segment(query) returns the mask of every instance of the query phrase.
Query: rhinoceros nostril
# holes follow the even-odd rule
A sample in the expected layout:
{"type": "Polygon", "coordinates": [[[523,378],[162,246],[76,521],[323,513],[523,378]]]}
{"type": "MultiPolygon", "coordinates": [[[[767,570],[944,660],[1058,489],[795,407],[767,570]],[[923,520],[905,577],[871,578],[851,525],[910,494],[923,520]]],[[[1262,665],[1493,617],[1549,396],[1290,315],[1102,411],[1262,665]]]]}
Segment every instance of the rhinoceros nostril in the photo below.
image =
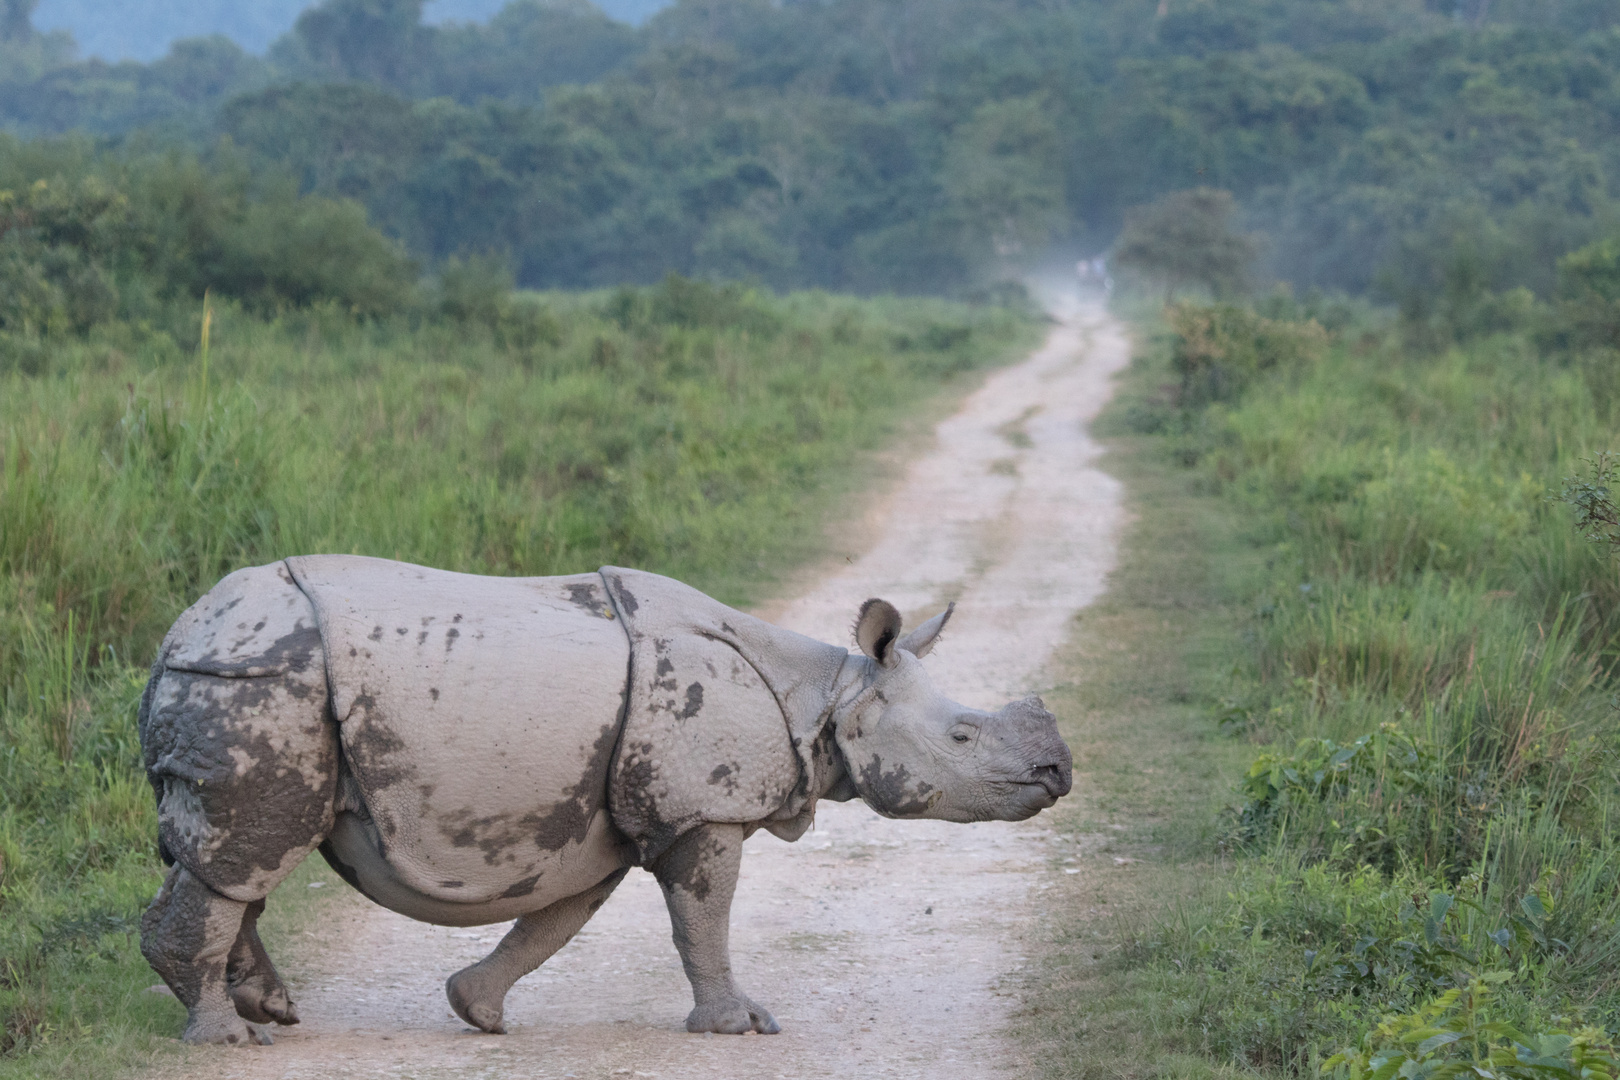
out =
{"type": "Polygon", "coordinates": [[[1066,795],[1070,789],[1070,782],[1066,770],[1060,765],[1055,763],[1038,766],[1031,770],[1031,781],[1042,785],[1055,797],[1066,795]]]}

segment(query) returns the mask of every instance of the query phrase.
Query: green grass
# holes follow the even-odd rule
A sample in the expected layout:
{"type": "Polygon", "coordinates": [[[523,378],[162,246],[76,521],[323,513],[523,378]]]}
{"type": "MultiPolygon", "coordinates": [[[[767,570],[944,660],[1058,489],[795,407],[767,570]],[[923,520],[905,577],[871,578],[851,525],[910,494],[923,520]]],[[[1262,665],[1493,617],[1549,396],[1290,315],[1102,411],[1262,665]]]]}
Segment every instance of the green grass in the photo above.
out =
{"type": "Polygon", "coordinates": [[[1107,593],[1079,615],[1073,644],[1061,659],[1064,678],[1047,698],[1076,754],[1074,795],[1057,806],[1053,828],[1072,843],[1077,874],[1061,878],[1062,892],[1048,914],[1046,959],[1031,984],[1017,1033],[1032,1044],[1046,1076],[1205,1075],[1196,1042],[1173,1030],[1172,998],[1159,968],[1121,963],[1123,944],[1137,939],[1157,919],[1171,917],[1192,883],[1231,872],[1217,845],[1220,812],[1252,752],[1211,723],[1209,704],[1231,694],[1234,668],[1245,661],[1245,642],[1233,630],[1265,573],[1264,556],[1243,539],[1243,522],[1230,506],[1169,462],[1160,438],[1132,432],[1125,420],[1157,394],[1164,370],[1144,354],[1123,378],[1119,396],[1097,426],[1111,448],[1101,467],[1123,482],[1131,518],[1107,593]]]}
{"type": "Polygon", "coordinates": [[[1307,1074],[1391,1013],[1406,1013],[1485,972],[1511,973],[1484,1006],[1491,1018],[1542,1031],[1578,1023],[1620,1028],[1620,858],[1614,665],[1620,576],[1602,551],[1573,535],[1570,510],[1547,496],[1614,437],[1611,356],[1542,353],[1526,331],[1468,340],[1438,353],[1407,348],[1397,327],[1351,318],[1330,335],[1299,326],[1306,312],[1273,305],[1284,326],[1251,316],[1171,313],[1176,333],[1153,330],[1106,421],[1115,425],[1111,468],[1126,481],[1137,515],[1107,605],[1085,621],[1113,620],[1080,636],[1073,700],[1093,726],[1077,732],[1099,779],[1084,797],[1126,826],[1113,846],[1149,860],[1122,868],[1095,862],[1096,891],[1054,914],[1051,982],[1032,995],[1028,1033],[1050,1047],[1053,1076],[1307,1074]],[[1096,899],[1112,894],[1126,915],[1102,918],[1096,899]],[[1211,379],[1208,365],[1230,362],[1235,370],[1211,379]]]}
{"type": "Polygon", "coordinates": [[[870,479],[873,456],[920,406],[965,389],[973,372],[1017,356],[1040,332],[1036,321],[1007,310],[920,300],[856,300],[811,293],[780,298],[671,280],[653,289],[604,295],[524,297],[484,319],[362,323],[323,308],[265,321],[224,306],[215,314],[207,356],[170,331],[122,323],[46,344],[0,341],[0,984],[0,1078],[103,1075],[165,1053],[180,1021],[173,1000],[139,992],[156,980],[137,953],[136,919],[159,883],[151,793],[140,773],[134,716],[149,659],[171,619],[228,570],[306,551],[358,552],[489,574],[578,573],[612,562],[674,574],[734,604],[763,598],[793,566],[820,553],[823,520],[870,479]]]}

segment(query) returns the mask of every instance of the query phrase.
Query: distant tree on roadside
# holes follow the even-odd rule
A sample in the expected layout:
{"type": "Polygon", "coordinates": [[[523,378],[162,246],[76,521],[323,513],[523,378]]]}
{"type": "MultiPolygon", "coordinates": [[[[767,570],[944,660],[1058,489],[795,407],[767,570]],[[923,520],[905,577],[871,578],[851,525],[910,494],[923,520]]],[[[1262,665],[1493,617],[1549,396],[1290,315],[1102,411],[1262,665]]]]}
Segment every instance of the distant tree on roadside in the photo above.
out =
{"type": "Polygon", "coordinates": [[[1201,187],[1174,193],[1127,213],[1126,224],[1111,259],[1115,267],[1135,272],[1164,286],[1167,301],[1187,286],[1202,285],[1217,298],[1225,298],[1248,290],[1249,272],[1260,248],[1255,237],[1236,231],[1231,223],[1237,204],[1229,191],[1201,187]]]}

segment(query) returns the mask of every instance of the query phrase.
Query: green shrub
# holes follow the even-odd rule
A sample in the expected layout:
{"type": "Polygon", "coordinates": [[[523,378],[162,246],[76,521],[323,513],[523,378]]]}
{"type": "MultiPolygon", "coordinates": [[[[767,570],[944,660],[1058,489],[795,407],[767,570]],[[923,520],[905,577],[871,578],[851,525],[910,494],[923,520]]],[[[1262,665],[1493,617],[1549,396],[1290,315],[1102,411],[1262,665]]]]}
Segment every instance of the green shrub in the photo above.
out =
{"type": "Polygon", "coordinates": [[[0,330],[24,336],[81,332],[115,314],[119,296],[108,265],[122,238],[127,220],[127,200],[93,176],[73,183],[40,179],[19,190],[0,190],[0,330]]]}
{"type": "Polygon", "coordinates": [[[1294,755],[1263,753],[1252,764],[1240,786],[1246,800],[1237,812],[1235,836],[1247,844],[1268,840],[1280,830],[1292,827],[1294,843],[1312,851],[1312,831],[1325,833],[1320,842],[1331,845],[1320,854],[1336,866],[1370,865],[1390,873],[1400,865],[1403,856],[1423,849],[1422,839],[1403,836],[1435,810],[1448,811],[1457,803],[1452,787],[1455,779],[1441,769],[1441,756],[1429,741],[1401,732],[1394,723],[1385,723],[1376,733],[1362,736],[1343,746],[1331,739],[1302,740],[1294,755]]]}
{"type": "Polygon", "coordinates": [[[300,195],[288,185],[254,178],[225,152],[211,166],[192,156],[96,153],[73,141],[22,144],[0,134],[0,331],[23,336],[79,334],[116,319],[172,318],[176,305],[186,310],[207,291],[246,302],[265,312],[326,302],[349,313],[373,317],[404,311],[415,302],[417,269],[397,245],[372,227],[358,202],[300,195]]]}
{"type": "Polygon", "coordinates": [[[720,285],[686,278],[671,271],[658,285],[648,289],[621,288],[612,293],[603,308],[605,315],[623,328],[648,330],[659,327],[678,327],[690,330],[728,327],[768,336],[781,330],[782,321],[758,291],[735,283],[720,285]]]}
{"type": "Polygon", "coordinates": [[[402,249],[368,224],[365,209],[355,202],[308,196],[294,198],[285,195],[248,203],[219,238],[220,254],[216,279],[208,284],[227,295],[238,297],[271,311],[281,305],[304,306],[319,302],[332,302],[353,315],[372,316],[390,314],[405,309],[413,294],[418,270],[402,249]]]}
{"type": "Polygon", "coordinates": [[[1325,332],[1316,322],[1296,323],[1266,319],[1245,308],[1230,304],[1206,305],[1183,303],[1170,306],[1165,313],[1175,335],[1171,358],[1172,366],[1181,379],[1181,403],[1189,407],[1236,399],[1255,378],[1274,370],[1292,370],[1321,356],[1328,340],[1325,332]]]}
{"type": "Polygon", "coordinates": [[[1591,1025],[1570,1030],[1562,1026],[1528,1035],[1508,1023],[1488,1019],[1494,990],[1512,978],[1511,972],[1499,971],[1477,975],[1466,986],[1451,989],[1412,1012],[1383,1019],[1365,1037],[1359,1049],[1334,1055],[1323,1064],[1323,1074],[1347,1080],[1439,1080],[1456,1076],[1478,1077],[1482,1080],[1613,1080],[1620,1072],[1620,1058],[1608,1033],[1591,1025]]]}

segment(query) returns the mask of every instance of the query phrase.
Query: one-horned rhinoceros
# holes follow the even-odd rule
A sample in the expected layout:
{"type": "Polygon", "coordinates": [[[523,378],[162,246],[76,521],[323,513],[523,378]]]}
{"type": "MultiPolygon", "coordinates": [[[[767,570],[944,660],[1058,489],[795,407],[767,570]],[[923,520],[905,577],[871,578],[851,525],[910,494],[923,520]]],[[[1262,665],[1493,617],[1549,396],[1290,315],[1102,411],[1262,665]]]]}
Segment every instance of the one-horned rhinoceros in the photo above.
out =
{"type": "Polygon", "coordinates": [[[231,574],[179,618],[165,640],[139,711],[144,761],[159,804],[159,851],[172,868],[142,922],[142,951],[188,1011],[187,1042],[268,1041],[244,1022],[296,1024],[298,1015],[255,930],[267,894],[316,848],[346,881],[378,903],[420,921],[463,926],[518,920],[491,954],[447,980],[454,1011],[481,1030],[501,1032],[505,992],[569,941],[634,865],[649,868],[662,888],[696,1004],[685,1023],[689,1032],[778,1032],[776,1020],[734,985],[728,952],[729,914],[744,838],[761,827],[792,841],[809,827],[817,800],[861,798],[883,815],[967,821],[1027,819],[1069,792],[1072,757],[1039,698],[1026,698],[992,714],[957,705],[936,691],[921,666],[951,611],[902,636],[899,612],[879,599],[861,607],[855,633],[863,655],[805,638],[735,610],[667,577],[610,567],[592,575],[536,578],[482,578],[358,556],[305,556],[231,574]]]}

